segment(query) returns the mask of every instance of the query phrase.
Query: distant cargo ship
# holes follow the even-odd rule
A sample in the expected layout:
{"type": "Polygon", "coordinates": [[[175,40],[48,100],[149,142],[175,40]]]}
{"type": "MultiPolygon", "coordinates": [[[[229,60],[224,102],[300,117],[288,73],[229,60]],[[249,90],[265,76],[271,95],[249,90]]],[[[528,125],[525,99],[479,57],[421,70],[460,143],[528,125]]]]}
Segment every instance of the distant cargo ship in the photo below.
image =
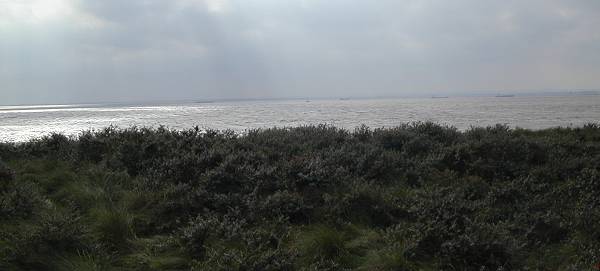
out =
{"type": "Polygon", "coordinates": [[[448,96],[433,96],[430,98],[434,99],[447,98],[448,98],[448,96]]]}
{"type": "Polygon", "coordinates": [[[496,97],[513,97],[516,95],[509,94],[507,95],[496,95],[496,97]]]}

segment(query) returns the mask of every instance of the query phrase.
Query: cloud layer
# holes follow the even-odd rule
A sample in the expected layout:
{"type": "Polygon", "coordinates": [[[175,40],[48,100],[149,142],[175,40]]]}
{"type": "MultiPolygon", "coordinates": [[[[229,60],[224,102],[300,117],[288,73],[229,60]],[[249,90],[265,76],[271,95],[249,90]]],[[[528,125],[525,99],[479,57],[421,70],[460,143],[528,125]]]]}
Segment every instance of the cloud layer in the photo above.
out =
{"type": "Polygon", "coordinates": [[[493,1],[391,0],[369,1],[341,0],[293,0],[289,1],[267,0],[130,0],[0,0],[0,103],[37,103],[270,97],[361,96],[400,96],[553,89],[587,89],[600,87],[600,2],[595,0],[501,0],[493,1]]]}

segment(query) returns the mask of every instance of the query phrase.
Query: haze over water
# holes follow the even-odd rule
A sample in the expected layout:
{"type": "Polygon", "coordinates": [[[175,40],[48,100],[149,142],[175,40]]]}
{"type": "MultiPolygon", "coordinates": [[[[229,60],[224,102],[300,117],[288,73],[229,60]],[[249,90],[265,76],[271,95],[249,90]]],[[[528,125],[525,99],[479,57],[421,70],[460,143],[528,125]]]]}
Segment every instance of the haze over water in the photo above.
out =
{"type": "Polygon", "coordinates": [[[63,133],[67,135],[76,135],[85,130],[100,129],[112,125],[124,128],[132,126],[149,127],[165,126],[172,129],[189,129],[195,127],[224,130],[229,129],[239,132],[253,128],[286,127],[313,124],[329,124],[345,128],[352,129],[363,124],[373,128],[395,126],[402,123],[416,121],[432,121],[453,126],[463,130],[473,126],[486,126],[500,123],[515,127],[537,129],[561,126],[566,127],[581,126],[587,123],[597,123],[600,118],[600,96],[556,96],[554,97],[472,97],[384,99],[326,100],[288,100],[200,103],[117,105],[72,105],[50,106],[0,106],[0,141],[21,142],[53,133],[63,133]]]}

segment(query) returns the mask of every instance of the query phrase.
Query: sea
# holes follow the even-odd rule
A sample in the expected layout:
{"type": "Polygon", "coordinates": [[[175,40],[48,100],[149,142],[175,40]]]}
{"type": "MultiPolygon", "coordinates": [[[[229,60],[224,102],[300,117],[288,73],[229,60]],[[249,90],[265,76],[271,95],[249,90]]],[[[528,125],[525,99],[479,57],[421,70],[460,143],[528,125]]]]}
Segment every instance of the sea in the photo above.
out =
{"type": "Polygon", "coordinates": [[[154,127],[163,126],[170,129],[191,129],[195,127],[202,129],[229,130],[242,133],[251,129],[277,127],[291,127],[315,124],[327,124],[351,130],[364,124],[372,128],[393,127],[403,123],[419,121],[430,121],[464,130],[476,127],[504,124],[514,128],[541,129],[555,127],[578,127],[590,123],[600,123],[600,95],[572,95],[567,96],[459,97],[373,99],[262,100],[240,101],[156,103],[132,104],[96,104],[0,106],[0,142],[24,142],[54,133],[60,133],[70,136],[76,136],[85,130],[97,130],[110,126],[125,128],[133,126],[142,127],[154,127]]]}

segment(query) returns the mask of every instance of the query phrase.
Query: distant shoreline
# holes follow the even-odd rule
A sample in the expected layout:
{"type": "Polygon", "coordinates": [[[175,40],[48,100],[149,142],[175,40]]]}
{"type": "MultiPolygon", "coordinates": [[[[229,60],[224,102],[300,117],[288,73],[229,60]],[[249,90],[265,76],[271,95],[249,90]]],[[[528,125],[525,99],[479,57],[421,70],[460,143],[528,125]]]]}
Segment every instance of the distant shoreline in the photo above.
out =
{"type": "Polygon", "coordinates": [[[115,106],[120,105],[124,106],[131,105],[160,105],[164,104],[193,103],[204,104],[217,103],[240,102],[265,101],[284,101],[307,100],[339,100],[343,101],[381,99],[413,99],[430,98],[434,97],[438,98],[457,98],[480,97],[496,97],[503,96],[526,97],[549,97],[572,96],[600,96],[600,90],[573,90],[571,91],[566,90],[562,91],[516,92],[506,91],[500,91],[484,93],[442,93],[438,95],[429,93],[425,93],[421,95],[397,96],[393,95],[385,96],[342,96],[320,97],[269,97],[247,98],[226,98],[204,99],[197,99],[191,98],[187,99],[167,100],[112,101],[92,102],[83,102],[43,103],[34,103],[0,104],[0,110],[3,107],[31,107],[38,106],[42,107],[51,106],[59,107],[94,106],[115,106]]]}

